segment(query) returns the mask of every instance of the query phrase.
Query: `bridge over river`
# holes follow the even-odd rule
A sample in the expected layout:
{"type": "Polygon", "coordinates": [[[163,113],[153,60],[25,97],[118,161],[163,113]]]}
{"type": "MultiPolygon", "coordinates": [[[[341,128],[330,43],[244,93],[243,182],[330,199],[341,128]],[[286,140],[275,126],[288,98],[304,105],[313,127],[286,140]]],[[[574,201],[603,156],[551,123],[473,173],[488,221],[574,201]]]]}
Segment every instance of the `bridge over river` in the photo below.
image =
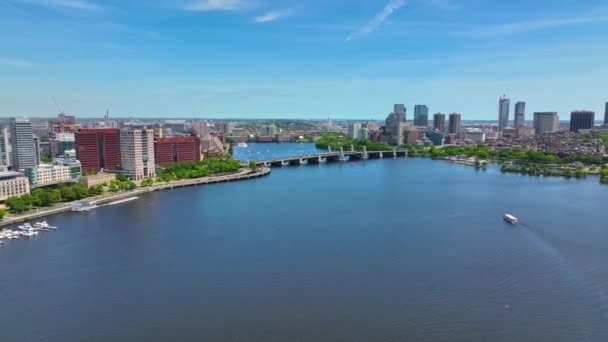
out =
{"type": "Polygon", "coordinates": [[[356,160],[379,159],[386,157],[390,157],[407,156],[407,150],[403,149],[398,149],[378,151],[369,151],[365,148],[361,151],[355,151],[352,147],[350,151],[344,151],[342,148],[338,151],[333,151],[329,147],[328,152],[322,153],[305,155],[301,156],[274,158],[265,160],[259,160],[255,161],[258,165],[262,165],[267,167],[276,166],[301,165],[312,164],[319,164],[329,162],[340,162],[356,160]]]}

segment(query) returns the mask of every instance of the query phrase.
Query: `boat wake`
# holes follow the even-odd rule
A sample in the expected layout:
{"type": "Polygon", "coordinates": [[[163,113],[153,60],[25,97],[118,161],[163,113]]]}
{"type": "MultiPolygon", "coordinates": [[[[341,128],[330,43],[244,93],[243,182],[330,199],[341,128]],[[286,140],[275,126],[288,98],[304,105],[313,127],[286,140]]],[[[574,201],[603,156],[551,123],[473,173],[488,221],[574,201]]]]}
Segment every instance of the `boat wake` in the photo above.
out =
{"type": "MultiPolygon", "coordinates": [[[[529,241],[536,245],[543,255],[553,262],[564,280],[579,291],[576,291],[578,299],[585,301],[590,301],[595,305],[599,304],[599,309],[604,319],[608,319],[608,297],[600,284],[587,277],[577,270],[574,264],[557,248],[544,239],[529,225],[524,222],[520,222],[520,226],[527,228],[522,231],[529,241]]],[[[581,311],[578,305],[574,305],[576,317],[579,324],[584,341],[591,341],[594,334],[591,332],[581,311]]]]}

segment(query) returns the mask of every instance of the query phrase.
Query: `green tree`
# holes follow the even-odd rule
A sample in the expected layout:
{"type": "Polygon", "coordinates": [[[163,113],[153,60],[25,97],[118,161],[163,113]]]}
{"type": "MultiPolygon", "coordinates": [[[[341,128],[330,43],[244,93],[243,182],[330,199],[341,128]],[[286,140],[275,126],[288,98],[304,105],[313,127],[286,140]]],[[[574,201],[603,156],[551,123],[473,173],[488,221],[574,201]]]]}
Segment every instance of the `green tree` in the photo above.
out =
{"type": "Polygon", "coordinates": [[[249,165],[248,165],[251,170],[255,171],[257,169],[257,165],[255,161],[254,162],[253,160],[249,162],[249,165]]]}
{"type": "Polygon", "coordinates": [[[10,197],[5,200],[5,204],[12,212],[16,213],[20,213],[28,210],[30,208],[29,207],[22,198],[17,196],[12,196],[14,197],[10,197]]]}
{"type": "Polygon", "coordinates": [[[5,217],[6,213],[7,213],[5,209],[1,208],[0,209],[0,221],[5,217]]]}
{"type": "Polygon", "coordinates": [[[52,161],[53,161],[51,156],[49,155],[41,155],[41,157],[40,157],[42,162],[45,163],[52,163],[52,161]]]}
{"type": "Polygon", "coordinates": [[[64,187],[60,189],[61,199],[64,201],[73,201],[77,199],[77,197],[74,191],[73,187],[64,187]]]}
{"type": "Polygon", "coordinates": [[[82,183],[78,183],[72,187],[75,195],[76,199],[82,199],[88,197],[88,190],[86,186],[82,183]]]}

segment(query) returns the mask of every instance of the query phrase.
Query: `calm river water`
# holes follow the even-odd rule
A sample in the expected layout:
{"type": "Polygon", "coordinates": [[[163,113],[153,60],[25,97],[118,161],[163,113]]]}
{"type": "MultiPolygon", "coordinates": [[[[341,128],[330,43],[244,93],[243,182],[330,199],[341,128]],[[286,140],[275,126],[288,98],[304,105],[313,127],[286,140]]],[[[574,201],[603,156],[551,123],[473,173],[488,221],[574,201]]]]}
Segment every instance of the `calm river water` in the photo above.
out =
{"type": "MultiPolygon", "coordinates": [[[[436,160],[402,158],[327,165],[275,168],[269,177],[254,180],[156,192],[127,203],[102,207],[88,213],[70,213],[49,217],[48,221],[61,229],[27,240],[11,240],[0,246],[0,341],[472,341],[608,341],[608,187],[599,185],[597,179],[571,180],[503,174],[494,168],[484,171],[436,160]],[[513,227],[502,220],[503,212],[512,212],[520,218],[521,224],[513,227]]],[[[273,144],[249,146],[257,156],[257,149],[282,149],[273,144]]]]}

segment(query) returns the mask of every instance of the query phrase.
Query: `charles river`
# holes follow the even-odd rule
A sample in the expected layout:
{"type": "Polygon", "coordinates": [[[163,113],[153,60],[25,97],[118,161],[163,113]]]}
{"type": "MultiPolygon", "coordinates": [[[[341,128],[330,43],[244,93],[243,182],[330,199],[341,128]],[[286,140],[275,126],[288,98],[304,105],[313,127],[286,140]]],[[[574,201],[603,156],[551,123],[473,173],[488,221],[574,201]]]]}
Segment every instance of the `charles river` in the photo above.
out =
{"type": "MultiPolygon", "coordinates": [[[[275,168],[270,176],[254,180],[164,191],[145,195],[135,201],[97,209],[88,213],[69,213],[47,218],[61,229],[27,240],[11,240],[0,246],[0,341],[608,341],[608,186],[601,186],[595,177],[582,180],[501,174],[495,166],[485,171],[441,161],[412,158],[385,159],[310,166],[275,168]],[[519,217],[521,224],[514,227],[502,220],[506,211],[519,217]]],[[[270,144],[236,148],[236,157],[250,159],[310,153],[312,144],[270,144]]]]}

